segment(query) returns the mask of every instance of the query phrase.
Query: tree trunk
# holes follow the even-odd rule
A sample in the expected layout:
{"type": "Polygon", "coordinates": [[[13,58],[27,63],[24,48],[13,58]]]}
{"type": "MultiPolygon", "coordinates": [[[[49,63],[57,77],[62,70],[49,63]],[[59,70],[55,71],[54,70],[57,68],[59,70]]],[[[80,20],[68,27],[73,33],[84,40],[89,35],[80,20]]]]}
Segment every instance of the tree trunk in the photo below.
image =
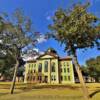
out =
{"type": "Polygon", "coordinates": [[[14,74],[11,87],[10,92],[12,94],[13,94],[15,85],[16,80],[17,70],[19,65],[19,61],[17,59],[15,67],[14,74]]]}
{"type": "Polygon", "coordinates": [[[76,54],[74,54],[74,58],[73,58],[75,66],[76,71],[78,75],[79,80],[81,84],[84,96],[85,100],[88,100],[89,99],[89,95],[88,90],[86,87],[86,85],[84,81],[80,67],[79,63],[78,63],[76,54]]]}

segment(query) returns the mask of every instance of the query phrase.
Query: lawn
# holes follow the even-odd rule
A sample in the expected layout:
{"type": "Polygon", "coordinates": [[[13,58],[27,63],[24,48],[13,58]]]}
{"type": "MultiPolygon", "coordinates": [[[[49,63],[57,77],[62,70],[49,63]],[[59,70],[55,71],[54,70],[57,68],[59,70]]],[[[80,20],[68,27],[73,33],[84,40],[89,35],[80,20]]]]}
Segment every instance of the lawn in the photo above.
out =
{"type": "MultiPolygon", "coordinates": [[[[33,87],[33,89],[30,89],[30,83],[29,85],[21,83],[17,83],[16,86],[16,87],[15,91],[13,95],[11,95],[9,90],[10,86],[11,83],[6,82],[4,83],[0,82],[0,100],[23,100],[21,99],[26,100],[84,100],[83,97],[83,95],[79,84],[75,84],[59,85],[43,85],[45,84],[38,85],[34,84],[33,87]]],[[[100,100],[100,84],[98,83],[88,83],[87,86],[92,97],[90,100],[100,100]]]]}

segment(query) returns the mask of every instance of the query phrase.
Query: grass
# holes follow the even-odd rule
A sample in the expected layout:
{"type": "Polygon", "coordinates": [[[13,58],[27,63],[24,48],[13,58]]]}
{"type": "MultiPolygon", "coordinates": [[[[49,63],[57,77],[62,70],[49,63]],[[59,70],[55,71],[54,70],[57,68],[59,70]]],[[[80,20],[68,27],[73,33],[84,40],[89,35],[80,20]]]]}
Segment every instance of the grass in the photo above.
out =
{"type": "MultiPolygon", "coordinates": [[[[38,83],[38,85],[34,84],[33,87],[33,89],[30,89],[26,87],[31,85],[29,85],[21,83],[17,83],[16,86],[16,88],[13,95],[11,95],[9,90],[10,88],[11,83],[9,82],[0,82],[0,100],[23,100],[21,99],[26,100],[84,100],[82,91],[80,87],[80,84],[75,84],[59,85],[47,85],[43,84],[39,85],[38,83]]],[[[92,98],[89,100],[100,100],[100,83],[88,83],[87,85],[90,95],[91,93],[92,98]]]]}

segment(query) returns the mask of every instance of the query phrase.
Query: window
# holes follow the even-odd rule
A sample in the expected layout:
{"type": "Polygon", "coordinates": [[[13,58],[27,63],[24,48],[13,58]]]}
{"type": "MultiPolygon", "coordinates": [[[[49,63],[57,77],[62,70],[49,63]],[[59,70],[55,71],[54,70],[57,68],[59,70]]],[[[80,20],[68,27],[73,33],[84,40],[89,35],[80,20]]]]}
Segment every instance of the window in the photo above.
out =
{"type": "Polygon", "coordinates": [[[37,71],[33,70],[34,73],[37,71]]]}
{"type": "Polygon", "coordinates": [[[54,81],[56,81],[56,76],[54,74],[54,81]]]}
{"type": "Polygon", "coordinates": [[[60,69],[62,73],[62,68],[60,68],[60,69]]]}
{"type": "Polygon", "coordinates": [[[68,76],[68,80],[70,81],[70,76],[68,76]]]}
{"type": "Polygon", "coordinates": [[[33,69],[33,65],[32,63],[32,67],[33,69]]]}
{"type": "Polygon", "coordinates": [[[52,81],[56,81],[56,76],[54,75],[52,75],[51,78],[52,81]]]}
{"type": "Polygon", "coordinates": [[[45,61],[44,70],[44,72],[48,72],[48,61],[45,61]]]}
{"type": "Polygon", "coordinates": [[[52,66],[52,70],[51,68],[52,72],[55,72],[55,63],[53,62],[51,66],[52,66]]]}
{"type": "Polygon", "coordinates": [[[67,79],[67,77],[65,75],[64,78],[65,82],[67,79]]]}
{"type": "Polygon", "coordinates": [[[67,66],[69,66],[69,62],[67,62],[67,66]]]}
{"type": "Polygon", "coordinates": [[[38,76],[38,79],[41,83],[42,79],[42,76],[38,76]]]}
{"type": "Polygon", "coordinates": [[[34,64],[34,69],[36,66],[36,64],[34,64]]]}
{"type": "Polygon", "coordinates": [[[63,76],[61,76],[61,81],[63,81],[63,76]]]}
{"type": "Polygon", "coordinates": [[[31,69],[30,71],[31,75],[33,72],[31,69]]]}
{"type": "Polygon", "coordinates": [[[30,69],[30,65],[29,63],[29,67],[30,69]]]}
{"type": "Polygon", "coordinates": [[[51,79],[53,82],[53,76],[52,74],[51,79]]]}
{"type": "Polygon", "coordinates": [[[64,66],[66,66],[66,63],[64,61],[64,66]]]}
{"type": "Polygon", "coordinates": [[[64,68],[64,73],[66,73],[66,68],[64,68]]]}
{"type": "Polygon", "coordinates": [[[42,63],[39,63],[38,70],[38,72],[42,72],[42,63]]]}
{"type": "Polygon", "coordinates": [[[35,76],[33,76],[33,82],[35,80],[35,76]]]}
{"type": "Polygon", "coordinates": [[[70,69],[68,67],[67,70],[68,74],[70,71],[70,69]]]}

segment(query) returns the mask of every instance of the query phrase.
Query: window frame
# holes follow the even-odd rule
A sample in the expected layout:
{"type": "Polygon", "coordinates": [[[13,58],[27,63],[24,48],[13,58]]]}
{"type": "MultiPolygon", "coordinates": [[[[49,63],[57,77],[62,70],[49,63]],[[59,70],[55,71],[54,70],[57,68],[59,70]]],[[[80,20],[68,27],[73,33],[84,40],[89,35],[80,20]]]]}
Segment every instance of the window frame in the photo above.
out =
{"type": "Polygon", "coordinates": [[[44,65],[44,72],[48,72],[48,65],[49,65],[47,60],[46,62],[45,60],[44,65]],[[47,65],[47,66],[46,67],[46,65],[47,65]]]}
{"type": "Polygon", "coordinates": [[[39,63],[38,66],[38,72],[42,72],[42,63],[39,63]],[[41,66],[40,67],[40,65],[41,65],[41,66]]]}
{"type": "Polygon", "coordinates": [[[55,67],[56,63],[54,62],[52,62],[51,67],[51,72],[56,72],[56,65],[55,67]]]}

